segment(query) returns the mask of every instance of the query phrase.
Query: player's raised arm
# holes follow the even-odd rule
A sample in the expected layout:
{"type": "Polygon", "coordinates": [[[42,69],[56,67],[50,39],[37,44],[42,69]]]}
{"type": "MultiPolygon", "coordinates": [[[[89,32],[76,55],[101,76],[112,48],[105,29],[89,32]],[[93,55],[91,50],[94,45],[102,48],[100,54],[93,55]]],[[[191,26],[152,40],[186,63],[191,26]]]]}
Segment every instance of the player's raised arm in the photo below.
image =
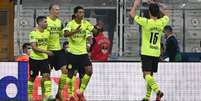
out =
{"type": "Polygon", "coordinates": [[[135,0],[132,7],[130,13],[130,15],[133,19],[136,15],[136,11],[138,7],[140,4],[141,0],[135,0]]]}

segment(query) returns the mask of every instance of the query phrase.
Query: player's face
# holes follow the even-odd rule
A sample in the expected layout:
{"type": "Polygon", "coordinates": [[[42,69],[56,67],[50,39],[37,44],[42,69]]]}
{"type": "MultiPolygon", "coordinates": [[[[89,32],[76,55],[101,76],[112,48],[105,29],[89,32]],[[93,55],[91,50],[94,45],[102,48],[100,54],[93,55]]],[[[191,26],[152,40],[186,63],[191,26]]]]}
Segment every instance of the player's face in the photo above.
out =
{"type": "Polygon", "coordinates": [[[24,50],[27,55],[31,55],[30,54],[32,50],[32,47],[29,45],[28,45],[25,50],[24,50]]]}
{"type": "Polygon", "coordinates": [[[168,32],[164,30],[163,33],[165,33],[165,38],[167,38],[168,37],[170,33],[168,33],[168,32]]]}
{"type": "Polygon", "coordinates": [[[79,9],[76,14],[75,14],[78,19],[83,19],[85,15],[85,13],[84,9],[79,9]]]}
{"type": "Polygon", "coordinates": [[[103,54],[107,54],[109,50],[106,44],[103,44],[101,47],[101,51],[103,54]]]}
{"type": "Polygon", "coordinates": [[[60,8],[59,5],[54,5],[51,10],[52,11],[50,11],[53,16],[58,17],[59,17],[60,12],[60,8]]]}
{"type": "Polygon", "coordinates": [[[40,22],[40,26],[44,29],[46,29],[48,24],[47,23],[47,19],[42,19],[44,20],[40,22]]]}

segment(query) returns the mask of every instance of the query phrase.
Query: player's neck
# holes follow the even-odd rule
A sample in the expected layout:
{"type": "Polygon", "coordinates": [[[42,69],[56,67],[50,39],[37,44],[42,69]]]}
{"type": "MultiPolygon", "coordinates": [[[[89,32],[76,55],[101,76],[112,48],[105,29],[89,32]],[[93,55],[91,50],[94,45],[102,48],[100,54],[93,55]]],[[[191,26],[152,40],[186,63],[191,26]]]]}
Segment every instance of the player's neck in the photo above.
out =
{"type": "Polygon", "coordinates": [[[81,24],[82,19],[75,18],[75,22],[78,24],[81,24]]]}
{"type": "Polygon", "coordinates": [[[151,15],[150,14],[150,19],[157,20],[158,18],[151,15]]]}
{"type": "Polygon", "coordinates": [[[52,15],[47,16],[52,20],[56,20],[57,17],[56,17],[52,15]]]}
{"type": "Polygon", "coordinates": [[[40,32],[44,32],[44,29],[41,27],[37,27],[38,31],[40,32]]]}
{"type": "Polygon", "coordinates": [[[167,39],[171,37],[172,36],[174,36],[174,34],[172,33],[168,35],[167,38],[167,39]]]}

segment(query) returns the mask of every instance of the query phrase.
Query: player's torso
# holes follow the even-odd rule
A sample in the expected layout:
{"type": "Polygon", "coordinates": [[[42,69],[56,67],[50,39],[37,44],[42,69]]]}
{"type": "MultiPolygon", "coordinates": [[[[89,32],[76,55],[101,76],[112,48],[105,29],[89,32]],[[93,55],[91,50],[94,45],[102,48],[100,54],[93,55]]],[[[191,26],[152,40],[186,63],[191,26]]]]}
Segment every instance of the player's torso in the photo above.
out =
{"type": "Polygon", "coordinates": [[[86,37],[89,33],[90,35],[90,29],[89,31],[88,24],[89,22],[85,20],[83,20],[82,19],[81,24],[76,23],[75,20],[73,20],[71,21],[69,26],[72,31],[76,30],[80,25],[81,27],[80,28],[80,32],[77,33],[69,37],[73,40],[77,40],[75,41],[77,42],[81,41],[85,39],[86,41],[86,37]]]}
{"type": "MultiPolygon", "coordinates": [[[[34,35],[36,41],[36,44],[37,48],[44,49],[42,50],[47,50],[48,42],[50,33],[48,33],[50,32],[46,30],[43,32],[35,31],[32,33],[31,31],[31,34],[35,34],[34,35]]],[[[47,59],[48,55],[47,57],[47,54],[38,52],[32,51],[30,55],[31,58],[33,59],[40,60],[47,59]]]]}
{"type": "Polygon", "coordinates": [[[60,36],[62,32],[62,25],[61,20],[57,18],[56,20],[52,20],[48,17],[47,16],[47,21],[48,25],[47,29],[50,33],[49,41],[48,46],[48,50],[60,50],[61,49],[60,42],[60,36]]]}
{"type": "Polygon", "coordinates": [[[73,35],[69,37],[68,38],[69,46],[68,51],[74,54],[78,54],[78,55],[82,54],[86,54],[87,52],[86,44],[87,42],[87,37],[91,35],[91,33],[88,27],[89,27],[88,24],[89,22],[83,20],[81,24],[79,24],[77,24],[73,19],[70,23],[69,21],[69,26],[67,27],[70,27],[71,31],[74,31],[75,30],[81,25],[80,30],[80,32],[76,33],[73,35]]]}
{"type": "Polygon", "coordinates": [[[154,56],[156,57],[160,56],[160,49],[161,37],[163,33],[162,31],[163,31],[164,24],[159,20],[154,20],[150,19],[147,21],[147,25],[142,27],[142,41],[141,54],[144,55],[154,56]]]}

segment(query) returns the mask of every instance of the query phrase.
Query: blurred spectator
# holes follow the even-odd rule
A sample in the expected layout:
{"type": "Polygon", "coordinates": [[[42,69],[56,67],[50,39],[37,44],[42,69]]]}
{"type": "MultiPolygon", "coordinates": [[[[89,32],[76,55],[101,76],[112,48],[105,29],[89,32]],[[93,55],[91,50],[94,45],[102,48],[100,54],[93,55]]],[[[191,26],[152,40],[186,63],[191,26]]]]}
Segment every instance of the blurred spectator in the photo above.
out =
{"type": "Polygon", "coordinates": [[[163,43],[161,43],[161,48],[160,52],[161,50],[160,54],[161,52],[160,57],[160,61],[163,61],[163,57],[165,52],[165,48],[163,43]]]}
{"type": "Polygon", "coordinates": [[[29,55],[32,49],[30,43],[24,43],[22,47],[22,52],[16,59],[16,61],[29,61],[29,55]]]}
{"type": "Polygon", "coordinates": [[[164,58],[170,58],[168,59],[170,62],[177,61],[181,61],[181,54],[179,49],[178,42],[174,33],[173,34],[173,30],[171,26],[168,25],[164,27],[164,31],[166,39],[165,45],[165,49],[164,58]]]}
{"type": "MultiPolygon", "coordinates": [[[[22,51],[21,55],[19,55],[16,59],[16,61],[20,62],[18,61],[23,61],[28,62],[29,60],[29,56],[32,50],[32,48],[30,43],[24,43],[22,47],[22,51]]],[[[28,76],[28,81],[30,79],[30,75],[29,75],[28,76]]],[[[29,66],[28,64],[28,74],[29,74],[29,66]]]]}
{"type": "Polygon", "coordinates": [[[108,38],[104,35],[103,30],[104,23],[102,21],[98,21],[98,22],[95,27],[97,28],[99,32],[98,34],[94,34],[93,43],[91,47],[91,59],[95,61],[108,61],[108,59],[110,52],[109,53],[110,49],[110,46],[111,44],[108,38]]]}
{"type": "MultiPolygon", "coordinates": [[[[68,43],[69,45],[68,41],[64,41],[63,44],[60,54],[58,56],[64,60],[59,61],[59,64],[65,64],[66,62],[65,61],[67,60],[66,51],[68,47],[68,43]]],[[[67,74],[68,70],[65,68],[61,68],[61,72],[65,74],[67,74]]]]}
{"type": "Polygon", "coordinates": [[[66,42],[63,42],[63,46],[62,50],[65,52],[68,47],[68,41],[64,41],[66,42]]]}

